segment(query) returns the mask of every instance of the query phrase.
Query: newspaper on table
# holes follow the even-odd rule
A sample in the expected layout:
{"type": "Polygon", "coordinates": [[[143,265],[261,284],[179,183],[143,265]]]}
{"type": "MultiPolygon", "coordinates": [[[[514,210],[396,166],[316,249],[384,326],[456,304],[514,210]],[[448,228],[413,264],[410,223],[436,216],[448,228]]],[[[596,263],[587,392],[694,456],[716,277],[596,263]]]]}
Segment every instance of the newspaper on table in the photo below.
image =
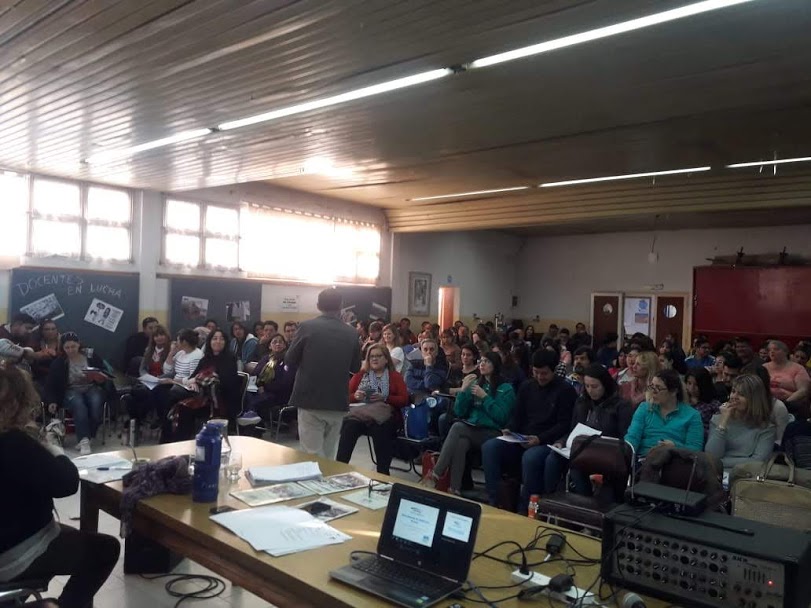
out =
{"type": "Polygon", "coordinates": [[[390,491],[386,492],[372,490],[368,489],[361,490],[340,496],[342,499],[371,510],[379,510],[385,508],[388,504],[390,495],[390,491]]]}
{"type": "Polygon", "coordinates": [[[305,497],[314,496],[314,492],[294,482],[289,482],[247,490],[230,492],[230,495],[251,507],[261,506],[305,497]]]}
{"type": "Polygon", "coordinates": [[[371,480],[367,477],[357,472],[349,472],[335,475],[321,479],[302,481],[299,482],[300,485],[311,490],[318,495],[323,495],[355,489],[368,486],[371,480]]]}
{"type": "Polygon", "coordinates": [[[327,498],[319,498],[319,499],[307,502],[296,506],[296,508],[303,510],[309,513],[319,520],[326,522],[359,512],[357,508],[342,504],[327,498]],[[321,505],[329,506],[326,510],[321,505]]]}

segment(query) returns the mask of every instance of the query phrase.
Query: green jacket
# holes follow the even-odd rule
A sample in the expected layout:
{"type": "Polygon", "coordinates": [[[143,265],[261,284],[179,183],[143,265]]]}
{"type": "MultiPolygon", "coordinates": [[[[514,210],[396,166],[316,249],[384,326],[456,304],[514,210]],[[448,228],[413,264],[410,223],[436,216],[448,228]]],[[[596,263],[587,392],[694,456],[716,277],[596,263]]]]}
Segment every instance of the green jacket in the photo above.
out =
{"type": "Polygon", "coordinates": [[[483,400],[473,397],[470,388],[457,394],[454,406],[454,414],[476,426],[499,430],[505,428],[516,402],[515,392],[511,384],[506,382],[499,385],[495,396],[490,396],[491,390],[489,384],[485,383],[481,386],[488,394],[483,400]]]}

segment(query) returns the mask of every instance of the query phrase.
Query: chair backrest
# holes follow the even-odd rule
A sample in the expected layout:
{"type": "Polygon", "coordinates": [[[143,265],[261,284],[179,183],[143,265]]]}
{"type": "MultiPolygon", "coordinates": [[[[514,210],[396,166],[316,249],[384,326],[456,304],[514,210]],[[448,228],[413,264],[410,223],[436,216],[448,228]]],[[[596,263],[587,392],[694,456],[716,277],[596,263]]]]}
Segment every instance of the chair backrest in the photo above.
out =
{"type": "Polygon", "coordinates": [[[240,379],[240,411],[243,411],[245,406],[245,396],[246,394],[250,376],[247,372],[238,371],[237,373],[240,379]]]}
{"type": "Polygon", "coordinates": [[[598,474],[615,479],[627,479],[630,473],[633,459],[633,450],[631,446],[622,440],[614,438],[594,435],[590,436],[583,435],[575,438],[572,445],[570,467],[587,474],[598,474]]]}

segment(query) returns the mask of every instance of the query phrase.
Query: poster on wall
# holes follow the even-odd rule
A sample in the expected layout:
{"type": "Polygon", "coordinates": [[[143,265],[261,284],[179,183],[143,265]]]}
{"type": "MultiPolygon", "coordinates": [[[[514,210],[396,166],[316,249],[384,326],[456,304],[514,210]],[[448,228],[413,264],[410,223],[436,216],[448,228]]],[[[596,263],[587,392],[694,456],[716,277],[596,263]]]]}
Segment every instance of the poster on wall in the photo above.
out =
{"type": "Polygon", "coordinates": [[[280,297],[280,310],[283,312],[299,312],[299,295],[288,295],[280,297]]]}
{"type": "Polygon", "coordinates": [[[53,292],[20,308],[20,312],[27,314],[34,318],[38,326],[44,319],[57,320],[63,318],[65,313],[56,296],[53,292]]]}
{"type": "Polygon", "coordinates": [[[227,302],[226,307],[226,318],[229,323],[237,321],[243,322],[250,320],[250,301],[244,300],[227,302]]]}
{"type": "Polygon", "coordinates": [[[430,314],[431,283],[432,279],[432,275],[428,273],[414,272],[409,272],[408,310],[408,314],[416,316],[426,316],[430,314]]]}
{"type": "Polygon", "coordinates": [[[650,335],[651,321],[651,297],[626,297],[624,300],[624,330],[626,336],[630,336],[636,333],[642,333],[646,335],[650,335]]]}
{"type": "Polygon", "coordinates": [[[96,298],[94,298],[87,310],[84,319],[87,322],[111,332],[115,332],[123,314],[123,310],[96,298]]]}
{"type": "Polygon", "coordinates": [[[209,300],[204,298],[185,296],[181,297],[181,310],[184,319],[202,324],[208,316],[209,300]]]}

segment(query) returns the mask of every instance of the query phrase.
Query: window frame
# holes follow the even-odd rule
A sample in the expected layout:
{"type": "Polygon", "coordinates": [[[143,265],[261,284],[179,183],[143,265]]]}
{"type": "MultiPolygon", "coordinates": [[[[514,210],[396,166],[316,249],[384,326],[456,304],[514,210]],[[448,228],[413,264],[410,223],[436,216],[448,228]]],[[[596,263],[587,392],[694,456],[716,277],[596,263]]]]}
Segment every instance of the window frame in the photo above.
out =
{"type": "Polygon", "coordinates": [[[123,264],[134,264],[133,245],[134,207],[135,200],[131,189],[104,184],[100,184],[32,173],[23,173],[27,181],[26,188],[26,216],[27,228],[26,243],[24,256],[36,259],[53,255],[68,259],[87,263],[100,259],[105,262],[123,264]],[[35,220],[47,220],[78,224],[80,231],[80,246],[78,256],[33,251],[34,229],[35,220]],[[34,192],[36,180],[41,180],[77,186],[79,191],[79,216],[51,216],[43,214],[35,209],[34,192]],[[126,229],[128,234],[128,254],[127,259],[97,258],[88,256],[87,250],[88,226],[118,227],[126,229]],[[97,188],[117,191],[125,194],[128,201],[128,218],[126,222],[115,222],[104,220],[96,220],[87,218],[89,192],[90,188],[97,188]]]}
{"type": "Polygon", "coordinates": [[[163,195],[163,214],[161,244],[161,265],[168,267],[188,267],[197,270],[242,272],[240,254],[241,228],[242,215],[240,206],[232,206],[227,204],[204,201],[169,195],[163,195]],[[181,263],[167,260],[167,236],[171,234],[193,236],[198,237],[198,265],[191,266],[181,263]],[[170,227],[168,223],[169,205],[171,201],[195,205],[199,208],[199,224],[196,230],[183,229],[170,227]],[[217,240],[227,240],[236,243],[236,266],[222,266],[213,264],[206,259],[206,242],[209,238],[217,240]],[[206,227],[209,206],[235,211],[237,215],[237,230],[235,235],[229,235],[210,232],[206,227]]]}

